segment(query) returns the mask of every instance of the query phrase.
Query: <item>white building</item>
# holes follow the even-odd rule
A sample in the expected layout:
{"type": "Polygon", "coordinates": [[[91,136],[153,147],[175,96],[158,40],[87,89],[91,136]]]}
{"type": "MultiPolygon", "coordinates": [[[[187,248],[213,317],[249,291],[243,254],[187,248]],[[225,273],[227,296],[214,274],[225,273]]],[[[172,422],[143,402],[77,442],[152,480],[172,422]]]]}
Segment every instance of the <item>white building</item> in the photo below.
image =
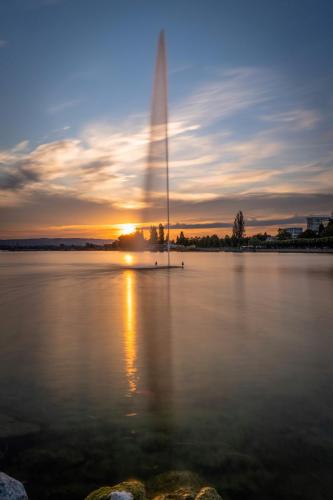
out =
{"type": "Polygon", "coordinates": [[[291,234],[292,239],[296,239],[303,231],[303,228],[301,227],[289,227],[284,230],[291,234]]]}
{"type": "Polygon", "coordinates": [[[324,224],[323,225],[325,228],[329,222],[333,217],[333,215],[311,215],[307,217],[307,229],[310,230],[317,232],[319,229],[320,224],[324,224]]]}

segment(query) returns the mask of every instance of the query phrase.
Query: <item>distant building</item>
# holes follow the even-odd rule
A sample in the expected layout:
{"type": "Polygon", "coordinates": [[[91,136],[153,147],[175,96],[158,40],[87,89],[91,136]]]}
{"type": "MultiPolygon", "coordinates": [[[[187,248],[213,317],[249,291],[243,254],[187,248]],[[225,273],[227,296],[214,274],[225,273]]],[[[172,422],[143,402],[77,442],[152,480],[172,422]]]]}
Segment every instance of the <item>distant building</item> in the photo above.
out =
{"type": "Polygon", "coordinates": [[[333,217],[333,215],[311,215],[307,217],[307,229],[313,231],[318,232],[320,224],[323,224],[324,228],[328,224],[333,217]]]}
{"type": "Polygon", "coordinates": [[[303,228],[301,227],[288,227],[290,228],[285,228],[285,232],[286,231],[291,234],[292,239],[296,239],[303,231],[303,228]]]}

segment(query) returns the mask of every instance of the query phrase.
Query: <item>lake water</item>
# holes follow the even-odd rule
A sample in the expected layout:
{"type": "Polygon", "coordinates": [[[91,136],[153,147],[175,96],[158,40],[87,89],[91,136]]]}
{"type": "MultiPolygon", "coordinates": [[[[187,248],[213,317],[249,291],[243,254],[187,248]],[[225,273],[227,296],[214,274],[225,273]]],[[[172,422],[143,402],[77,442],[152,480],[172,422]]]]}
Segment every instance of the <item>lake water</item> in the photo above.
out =
{"type": "Polygon", "coordinates": [[[135,476],[144,479],[171,469],[190,469],[217,486],[224,499],[237,500],[261,499],[316,500],[333,498],[333,306],[333,255],[307,254],[174,253],[171,259],[178,264],[185,260],[185,269],[151,271],[123,268],[140,263],[163,263],[164,254],[129,254],[114,252],[1,252],[0,257],[0,469],[24,481],[31,499],[81,499],[95,487],[135,476]]]}

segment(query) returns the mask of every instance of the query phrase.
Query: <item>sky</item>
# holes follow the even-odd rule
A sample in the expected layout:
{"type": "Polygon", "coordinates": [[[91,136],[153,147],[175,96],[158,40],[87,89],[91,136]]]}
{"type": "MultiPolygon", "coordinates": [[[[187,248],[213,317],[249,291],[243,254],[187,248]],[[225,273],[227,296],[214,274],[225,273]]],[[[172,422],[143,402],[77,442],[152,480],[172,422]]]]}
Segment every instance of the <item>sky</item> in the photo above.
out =
{"type": "MultiPolygon", "coordinates": [[[[229,233],[236,212],[241,209],[245,215],[248,235],[267,230],[274,234],[278,227],[304,226],[307,214],[331,213],[333,206],[333,64],[333,1],[326,0],[0,0],[0,238],[50,237],[114,237],[123,223],[140,223],[148,142],[152,82],[158,35],[161,29],[165,30],[168,58],[170,158],[171,222],[176,229],[185,228],[185,234],[229,233]]],[[[155,222],[164,221],[165,215],[157,211],[155,222]]]]}

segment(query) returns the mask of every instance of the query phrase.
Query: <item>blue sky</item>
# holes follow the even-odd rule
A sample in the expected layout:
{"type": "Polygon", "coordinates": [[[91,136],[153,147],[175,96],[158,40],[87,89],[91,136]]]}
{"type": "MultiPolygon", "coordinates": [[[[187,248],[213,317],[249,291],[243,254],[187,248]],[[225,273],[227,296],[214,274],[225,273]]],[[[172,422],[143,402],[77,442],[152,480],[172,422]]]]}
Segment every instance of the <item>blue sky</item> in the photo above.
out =
{"type": "Polygon", "coordinates": [[[299,224],[308,213],[330,212],[332,208],[333,80],[333,3],[324,0],[263,1],[231,0],[153,1],[139,0],[0,0],[0,203],[3,219],[1,236],[88,235],[110,235],[114,224],[138,221],[146,150],[152,77],[158,33],[162,27],[166,32],[169,67],[172,223],[198,224],[214,222],[231,223],[237,209],[244,209],[250,232],[286,224],[299,224]]]}

